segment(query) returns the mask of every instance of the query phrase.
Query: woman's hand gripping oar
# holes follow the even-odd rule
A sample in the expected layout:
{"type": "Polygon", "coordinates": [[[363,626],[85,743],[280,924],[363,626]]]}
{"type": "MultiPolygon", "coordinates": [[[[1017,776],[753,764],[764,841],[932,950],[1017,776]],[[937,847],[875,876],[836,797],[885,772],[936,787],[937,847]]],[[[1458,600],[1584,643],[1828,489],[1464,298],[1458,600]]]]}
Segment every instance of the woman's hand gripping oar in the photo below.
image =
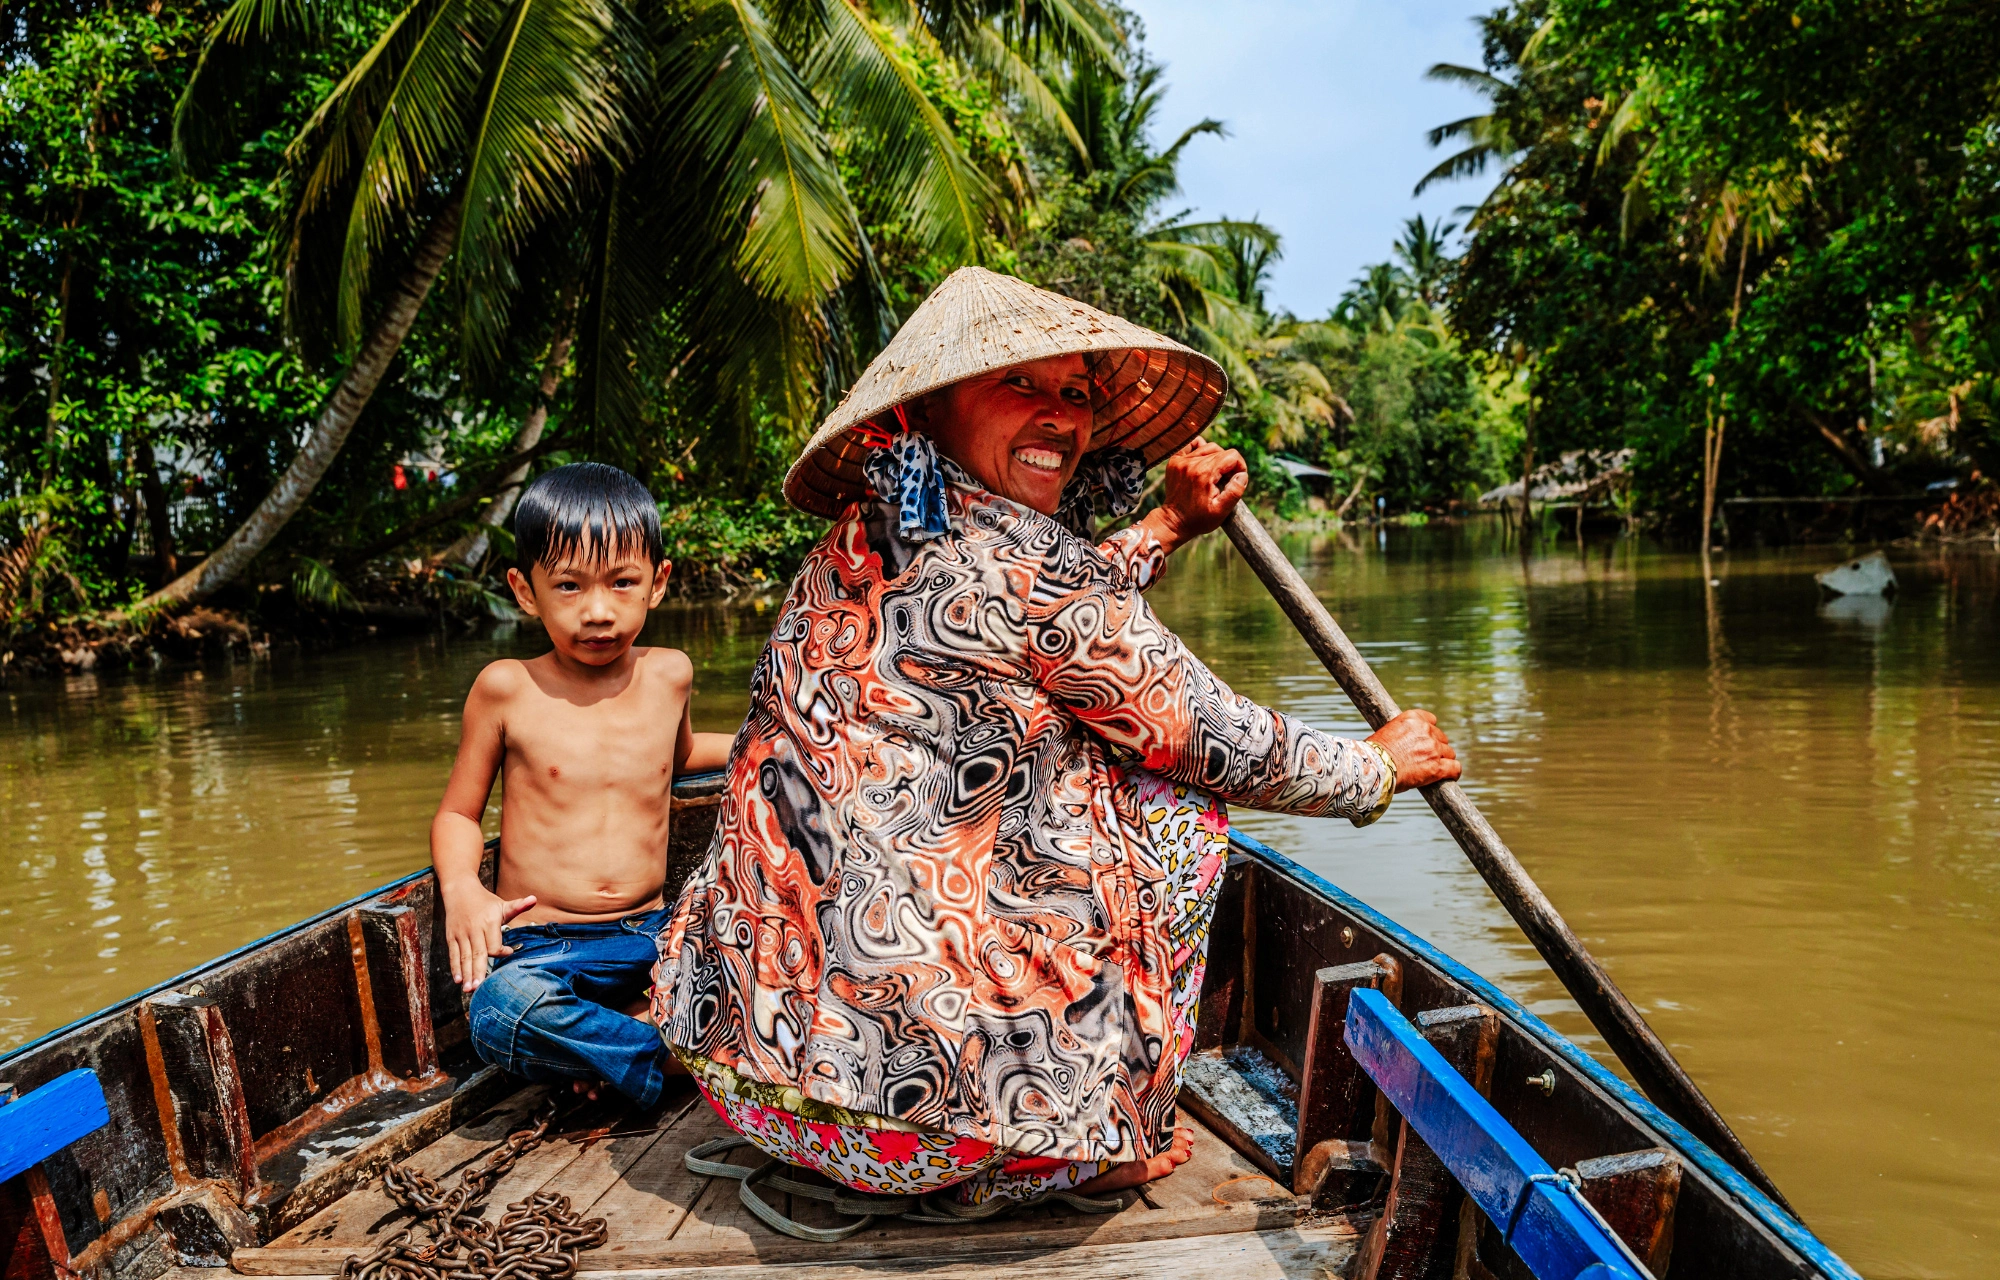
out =
{"type": "MultiPolygon", "coordinates": [[[[1668,1114],[1690,1130],[1787,1211],[1792,1209],[1749,1151],[1567,924],[1457,783],[1446,780],[1423,788],[1422,794],[1482,877],[1647,1095],[1668,1114]]],[[[1237,504],[1221,526],[1309,645],[1370,724],[1378,729],[1399,714],[1399,706],[1248,507],[1237,504]]]]}

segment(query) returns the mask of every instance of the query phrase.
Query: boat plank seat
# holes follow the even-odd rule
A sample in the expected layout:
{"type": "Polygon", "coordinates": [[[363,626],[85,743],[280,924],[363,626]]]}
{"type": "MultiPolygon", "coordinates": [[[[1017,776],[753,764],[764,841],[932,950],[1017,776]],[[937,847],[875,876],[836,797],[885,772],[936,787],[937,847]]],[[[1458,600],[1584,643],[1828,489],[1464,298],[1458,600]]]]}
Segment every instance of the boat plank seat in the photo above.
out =
{"type": "MultiPolygon", "coordinates": [[[[727,1131],[689,1082],[676,1081],[668,1099],[647,1116],[593,1104],[569,1114],[497,1184],[482,1211],[489,1218],[536,1191],[565,1194],[581,1216],[605,1218],[609,1242],[579,1258],[582,1271],[715,1276],[755,1264],[761,1277],[790,1272],[821,1277],[853,1274],[997,1274],[999,1255],[1019,1256],[1044,1274],[1225,1275],[1321,1277],[1341,1273],[1360,1239],[1359,1227],[1338,1215],[1321,1214],[1199,1121],[1182,1114],[1196,1135],[1192,1158],[1170,1176],[1123,1195],[1124,1209],[1094,1216],[1056,1205],[980,1222],[929,1224],[882,1218],[846,1240],[827,1245],[784,1237],[756,1220],[741,1203],[734,1179],[693,1174],[685,1165],[686,1151],[727,1131]],[[1087,1256],[1097,1271],[1069,1270],[1087,1256]]],[[[231,1260],[235,1271],[251,1275],[316,1276],[337,1274],[348,1255],[369,1252],[409,1223],[375,1179],[357,1188],[262,1247],[238,1249],[231,1260]]],[[[521,1089],[411,1157],[408,1163],[447,1187],[527,1122],[548,1093],[540,1086],[521,1089]]],[[[837,1226],[852,1222],[823,1202],[764,1188],[773,1207],[809,1226],[837,1226]]]]}

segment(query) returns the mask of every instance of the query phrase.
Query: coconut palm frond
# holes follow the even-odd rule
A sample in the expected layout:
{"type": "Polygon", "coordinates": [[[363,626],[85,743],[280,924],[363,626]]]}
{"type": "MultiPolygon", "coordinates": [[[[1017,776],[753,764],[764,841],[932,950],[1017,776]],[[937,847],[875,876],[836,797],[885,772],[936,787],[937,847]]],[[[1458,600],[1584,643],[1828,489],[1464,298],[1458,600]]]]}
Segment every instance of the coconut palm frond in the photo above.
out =
{"type": "Polygon", "coordinates": [[[638,55],[612,0],[513,0],[493,34],[494,53],[472,108],[466,140],[463,209],[452,278],[461,298],[459,336],[468,367],[490,368],[499,355],[509,308],[518,285],[514,256],[539,222],[576,207],[579,180],[589,160],[615,166],[630,150],[622,101],[637,75],[638,55]]]}
{"type": "Polygon", "coordinates": [[[1037,69],[990,26],[982,26],[967,52],[967,59],[1018,100],[1026,120],[1056,129],[1067,139],[1087,169],[1091,162],[1090,152],[1082,134],[1055,92],[1037,69]]]}
{"type": "Polygon", "coordinates": [[[740,239],[730,255],[737,270],[761,297],[790,306],[816,306],[850,274],[859,259],[858,225],[821,123],[824,112],[752,0],[710,0],[676,37],[662,61],[663,118],[673,121],[683,180],[705,185],[723,222],[740,226],[740,239]]]}
{"type": "Polygon", "coordinates": [[[1556,17],[1552,15],[1544,19],[1524,45],[1517,61],[1524,66],[1544,61],[1543,55],[1556,29],[1556,17]]]}
{"type": "Polygon", "coordinates": [[[1107,201],[1111,207],[1137,213],[1178,189],[1177,168],[1180,154],[1194,138],[1205,134],[1221,137],[1227,136],[1225,127],[1219,121],[1205,119],[1185,130],[1168,149],[1156,155],[1142,155],[1116,173],[1116,179],[1108,190],[1107,201]]]}
{"type": "Polygon", "coordinates": [[[1659,80],[1651,71],[1645,73],[1631,91],[1615,97],[1607,102],[1597,154],[1597,163],[1601,166],[1608,164],[1620,145],[1628,138],[1651,130],[1659,105],[1659,80]]]}
{"type": "Polygon", "coordinates": [[[1433,65],[1425,73],[1425,78],[1443,83],[1456,84],[1493,97],[1512,87],[1508,82],[1486,71],[1461,65],[1441,62],[1433,65]]]}
{"type": "Polygon", "coordinates": [[[569,418],[576,428],[612,437],[634,437],[646,417],[649,401],[638,374],[640,356],[656,318],[666,306],[670,267],[662,237],[648,232],[648,211],[658,207],[649,188],[647,155],[643,152],[630,170],[611,173],[585,232],[582,299],[574,354],[575,392],[569,418]]]}
{"type": "Polygon", "coordinates": [[[828,3],[828,35],[807,70],[810,82],[825,86],[826,103],[857,129],[875,140],[880,161],[878,179],[907,194],[912,227],[926,247],[960,261],[979,261],[981,235],[998,194],[992,183],[974,166],[883,27],[860,14],[843,0],[828,3]]]}
{"type": "Polygon", "coordinates": [[[297,559],[291,583],[294,596],[304,602],[338,610],[352,609],[356,602],[353,593],[328,564],[314,558],[301,556],[297,559]]]}
{"type": "Polygon", "coordinates": [[[285,50],[322,39],[334,20],[353,6],[346,0],[234,0],[215,19],[204,42],[199,58],[176,106],[171,133],[171,152],[176,165],[190,172],[204,172],[220,160],[235,137],[241,86],[285,50]]]}
{"type": "Polygon", "coordinates": [[[1415,186],[1413,195],[1421,194],[1433,183],[1484,174],[1489,163],[1502,157],[1502,153],[1493,145],[1482,143],[1467,148],[1449,157],[1426,173],[1415,186]]]}
{"type": "Polygon", "coordinates": [[[965,57],[977,42],[979,28],[990,25],[1014,47],[1031,51],[1045,51],[1071,63],[1096,63],[1122,79],[1118,57],[1125,44],[1124,34],[1113,12],[1096,0],[918,0],[925,24],[952,57],[965,57]]]}
{"type": "Polygon", "coordinates": [[[1150,233],[1155,236],[1168,236],[1179,243],[1224,246],[1239,241],[1273,251],[1280,249],[1281,237],[1275,229],[1259,221],[1222,218],[1198,223],[1169,223],[1150,233]]]}
{"type": "Polygon", "coordinates": [[[343,229],[334,298],[334,331],[341,346],[351,345],[360,334],[367,305],[375,293],[378,259],[402,237],[417,206],[432,190],[435,175],[453,170],[463,143],[465,110],[479,83],[481,68],[468,30],[489,33],[476,0],[447,0],[428,9],[427,19],[409,34],[409,46],[385,84],[379,109],[370,112],[359,100],[350,105],[351,123],[366,131],[367,143],[352,178],[354,194],[343,229]]]}

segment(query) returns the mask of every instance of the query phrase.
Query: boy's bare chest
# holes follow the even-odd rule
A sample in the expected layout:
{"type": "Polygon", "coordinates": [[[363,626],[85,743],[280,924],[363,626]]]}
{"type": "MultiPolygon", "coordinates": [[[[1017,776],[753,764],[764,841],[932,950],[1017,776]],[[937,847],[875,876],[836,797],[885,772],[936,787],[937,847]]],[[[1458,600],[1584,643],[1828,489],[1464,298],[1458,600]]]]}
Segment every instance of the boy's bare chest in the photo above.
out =
{"type": "Polygon", "coordinates": [[[549,700],[508,718],[507,734],[508,768],[532,771],[538,785],[566,790],[571,786],[640,786],[665,789],[671,782],[674,755],[682,709],[679,705],[579,706],[549,700]]]}

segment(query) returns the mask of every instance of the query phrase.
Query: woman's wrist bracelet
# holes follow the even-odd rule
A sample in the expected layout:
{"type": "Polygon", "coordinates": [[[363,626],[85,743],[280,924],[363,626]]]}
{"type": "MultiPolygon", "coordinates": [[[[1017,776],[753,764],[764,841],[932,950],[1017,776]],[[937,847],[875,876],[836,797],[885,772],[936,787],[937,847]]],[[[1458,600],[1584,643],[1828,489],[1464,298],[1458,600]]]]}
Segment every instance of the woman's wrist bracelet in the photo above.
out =
{"type": "Polygon", "coordinates": [[[1380,818],[1387,810],[1395,794],[1400,772],[1394,758],[1386,748],[1377,742],[1363,739],[1363,744],[1372,750],[1381,762],[1386,776],[1382,796],[1375,807],[1359,825],[1366,825],[1380,818]]]}

